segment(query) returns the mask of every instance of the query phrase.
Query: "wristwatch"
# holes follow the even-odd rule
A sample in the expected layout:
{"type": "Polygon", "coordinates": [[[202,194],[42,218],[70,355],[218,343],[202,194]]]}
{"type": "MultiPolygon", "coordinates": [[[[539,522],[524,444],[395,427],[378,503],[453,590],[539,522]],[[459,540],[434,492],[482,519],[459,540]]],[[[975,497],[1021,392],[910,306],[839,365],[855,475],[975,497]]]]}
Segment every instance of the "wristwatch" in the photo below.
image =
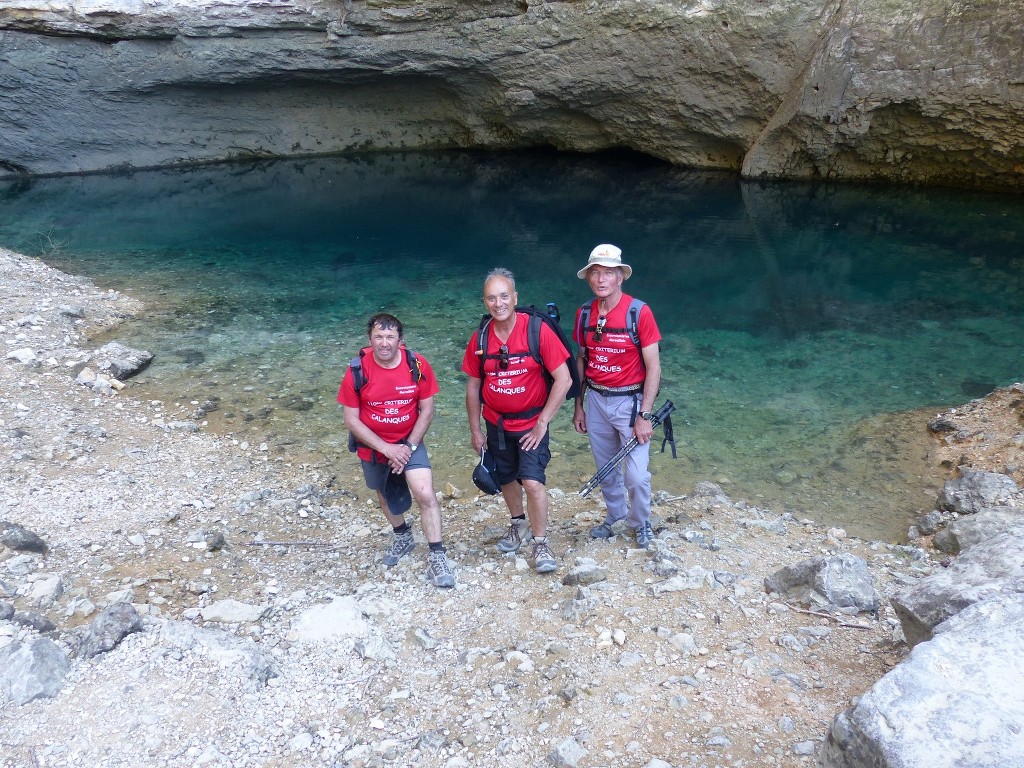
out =
{"type": "Polygon", "coordinates": [[[418,444],[414,443],[409,443],[407,444],[410,449],[410,453],[415,453],[418,447],[418,444]]]}
{"type": "Polygon", "coordinates": [[[639,417],[645,420],[650,421],[652,418],[652,412],[648,410],[646,411],[642,411],[639,413],[639,417]]]}

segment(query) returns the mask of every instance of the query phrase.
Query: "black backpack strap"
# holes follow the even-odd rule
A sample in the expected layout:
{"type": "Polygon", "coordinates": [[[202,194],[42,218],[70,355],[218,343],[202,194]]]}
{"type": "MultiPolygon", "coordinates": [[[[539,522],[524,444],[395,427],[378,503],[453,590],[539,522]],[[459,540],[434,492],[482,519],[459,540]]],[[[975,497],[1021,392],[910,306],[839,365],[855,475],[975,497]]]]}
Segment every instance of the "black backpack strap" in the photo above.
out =
{"type": "MultiPolygon", "coordinates": [[[[358,395],[367,382],[362,363],[362,359],[365,354],[365,350],[360,350],[358,357],[352,358],[349,365],[353,375],[353,383],[356,394],[358,395]]],[[[415,352],[407,348],[405,350],[406,361],[413,383],[418,383],[424,378],[418,358],[415,352]]]]}
{"type": "Polygon", "coordinates": [[[529,314],[528,337],[529,349],[524,351],[516,350],[508,350],[501,354],[491,354],[486,352],[488,334],[492,321],[491,315],[484,315],[477,332],[477,345],[476,354],[480,362],[480,378],[482,382],[485,376],[484,364],[487,359],[499,359],[503,357],[520,357],[528,352],[537,362],[541,362],[539,345],[540,331],[539,324],[534,328],[534,322],[538,318],[530,312],[535,309],[531,306],[527,309],[516,307],[517,314],[529,314]]]}
{"type": "Polygon", "coordinates": [[[592,303],[592,301],[588,301],[580,307],[580,312],[578,316],[578,320],[576,330],[576,334],[581,340],[585,340],[585,334],[590,324],[590,318],[592,303]]]}
{"type": "Polygon", "coordinates": [[[497,426],[498,438],[498,449],[502,451],[506,450],[505,433],[505,419],[529,419],[543,411],[543,406],[537,406],[520,412],[508,413],[499,413],[497,426]]]}
{"type": "Polygon", "coordinates": [[[485,375],[484,366],[486,355],[486,346],[487,332],[490,327],[492,318],[488,315],[484,315],[478,327],[477,338],[477,349],[476,353],[479,360],[479,377],[482,383],[485,375]]]}
{"type": "Polygon", "coordinates": [[[354,389],[358,396],[366,382],[366,378],[363,370],[362,359],[365,353],[364,350],[360,350],[359,355],[351,359],[349,366],[352,372],[354,389]]]}
{"type": "Polygon", "coordinates": [[[419,383],[424,377],[420,365],[419,360],[415,353],[410,349],[406,347],[406,360],[413,383],[419,383]]]}
{"type": "MultiPolygon", "coordinates": [[[[641,349],[641,342],[639,332],[639,317],[645,302],[637,298],[633,298],[627,311],[627,326],[622,328],[604,327],[604,333],[628,333],[633,344],[641,349]]],[[[577,328],[577,334],[581,339],[585,337],[585,332],[596,330],[596,325],[590,325],[591,302],[582,305],[577,328]]]]}
{"type": "MultiPolygon", "coordinates": [[[[353,386],[358,399],[361,389],[366,385],[366,378],[363,370],[362,359],[364,355],[364,351],[360,350],[359,355],[350,360],[349,367],[352,373],[353,382],[353,386]]],[[[353,434],[349,431],[348,438],[348,451],[355,453],[359,447],[367,447],[355,439],[353,434]]]]}
{"type": "Polygon", "coordinates": [[[528,332],[528,347],[531,355],[536,362],[541,365],[543,370],[547,373],[543,366],[543,360],[541,356],[540,343],[541,328],[543,321],[539,313],[531,313],[529,317],[528,332]]]}
{"type": "Polygon", "coordinates": [[[586,371],[589,359],[589,351],[586,342],[586,332],[589,321],[592,305],[592,301],[588,301],[580,307],[575,335],[579,340],[579,348],[583,363],[583,370],[586,371]]]}

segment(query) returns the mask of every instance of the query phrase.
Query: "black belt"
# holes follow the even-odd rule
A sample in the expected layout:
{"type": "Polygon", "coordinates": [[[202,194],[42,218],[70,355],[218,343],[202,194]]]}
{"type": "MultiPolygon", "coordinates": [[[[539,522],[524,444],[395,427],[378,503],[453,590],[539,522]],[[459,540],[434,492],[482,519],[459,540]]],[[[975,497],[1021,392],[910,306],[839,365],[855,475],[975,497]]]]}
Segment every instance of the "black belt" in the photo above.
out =
{"type": "Polygon", "coordinates": [[[505,419],[514,420],[528,419],[537,415],[543,411],[543,406],[538,406],[521,412],[507,413],[499,413],[498,421],[496,425],[498,433],[498,449],[502,451],[506,450],[505,433],[505,419]]]}
{"type": "Polygon", "coordinates": [[[587,388],[605,397],[628,396],[642,393],[643,389],[643,383],[621,387],[606,387],[595,384],[588,379],[586,382],[587,388]]]}

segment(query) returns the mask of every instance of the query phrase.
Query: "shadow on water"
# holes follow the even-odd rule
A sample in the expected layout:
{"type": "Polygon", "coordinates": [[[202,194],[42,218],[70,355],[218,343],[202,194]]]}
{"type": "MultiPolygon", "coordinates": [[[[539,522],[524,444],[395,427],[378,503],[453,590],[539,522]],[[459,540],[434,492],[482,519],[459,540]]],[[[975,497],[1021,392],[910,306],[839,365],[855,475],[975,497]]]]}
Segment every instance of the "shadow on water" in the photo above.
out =
{"type": "MultiPolygon", "coordinates": [[[[500,264],[517,272],[522,303],[558,302],[566,328],[587,291],[575,275],[595,243],[615,242],[636,271],[625,288],[651,303],[663,332],[664,396],[676,401],[680,460],[655,457],[655,487],[684,493],[699,479],[721,481],[730,495],[883,539],[901,539],[910,516],[935,500],[922,413],[1021,379],[1024,343],[1024,209],[1019,200],[981,194],[849,186],[743,183],[730,175],[682,170],[629,157],[538,154],[411,153],[34,180],[0,187],[0,243],[146,300],[147,315],[117,330],[119,339],[154,350],[158,358],[132,390],[144,397],[220,405],[207,416],[212,427],[293,459],[321,458],[333,463],[344,482],[358,480],[333,397],[345,365],[363,341],[366,317],[384,308],[406,322],[408,342],[432,361],[442,386],[431,442],[438,478],[466,488],[473,458],[467,444],[460,365],[464,346],[481,313],[480,283],[485,271],[500,264]]],[[[551,484],[572,491],[593,472],[585,442],[570,431],[568,405],[553,430],[551,484]]]]}

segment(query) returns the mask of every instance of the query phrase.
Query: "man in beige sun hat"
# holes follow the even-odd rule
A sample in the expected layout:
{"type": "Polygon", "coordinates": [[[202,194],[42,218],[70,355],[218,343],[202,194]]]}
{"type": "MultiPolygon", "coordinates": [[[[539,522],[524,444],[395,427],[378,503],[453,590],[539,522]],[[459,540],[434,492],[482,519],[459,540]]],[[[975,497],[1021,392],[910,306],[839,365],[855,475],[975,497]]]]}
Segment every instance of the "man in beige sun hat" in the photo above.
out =
{"type": "Polygon", "coordinates": [[[632,274],[632,267],[622,261],[620,248],[610,244],[602,244],[594,248],[585,267],[577,272],[579,279],[586,279],[595,297],[577,310],[573,336],[579,350],[577,358],[581,381],[581,392],[576,401],[573,423],[577,431],[588,435],[596,467],[600,468],[635,436],[639,445],[627,455],[621,466],[602,480],[601,486],[607,509],[605,521],[589,531],[593,538],[611,538],[614,534],[611,526],[624,518],[632,528],[639,547],[647,548],[654,539],[650,518],[651,487],[648,466],[653,427],[650,421],[661,378],[659,347],[661,336],[650,307],[646,303],[623,292],[622,285],[632,274]]]}
{"type": "Polygon", "coordinates": [[[595,247],[591,253],[586,266],[577,272],[578,279],[587,279],[587,273],[591,266],[597,265],[622,269],[623,280],[629,279],[632,274],[631,266],[622,262],[621,257],[621,249],[611,244],[602,244],[595,247]]]}

